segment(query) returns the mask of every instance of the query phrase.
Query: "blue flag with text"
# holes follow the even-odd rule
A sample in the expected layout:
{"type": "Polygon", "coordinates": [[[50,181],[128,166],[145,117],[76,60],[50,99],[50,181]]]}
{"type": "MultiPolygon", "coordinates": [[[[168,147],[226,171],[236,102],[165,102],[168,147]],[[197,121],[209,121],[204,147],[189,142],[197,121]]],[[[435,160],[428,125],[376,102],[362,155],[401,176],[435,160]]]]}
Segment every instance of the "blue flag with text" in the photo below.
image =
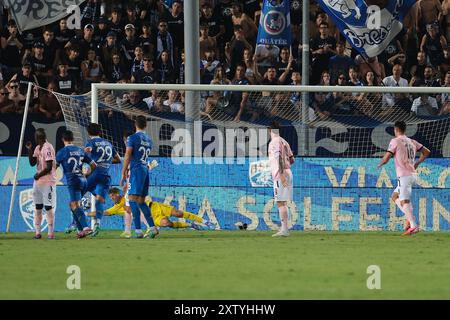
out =
{"type": "Polygon", "coordinates": [[[264,0],[263,6],[258,29],[257,44],[264,44],[280,46],[291,46],[291,32],[290,9],[290,0],[264,0]]]}
{"type": "Polygon", "coordinates": [[[402,30],[404,18],[417,0],[396,0],[388,1],[386,7],[382,8],[372,5],[368,6],[364,0],[318,0],[319,5],[332,19],[341,32],[353,47],[362,55],[366,57],[374,57],[380,54],[398,34],[402,30]]]}

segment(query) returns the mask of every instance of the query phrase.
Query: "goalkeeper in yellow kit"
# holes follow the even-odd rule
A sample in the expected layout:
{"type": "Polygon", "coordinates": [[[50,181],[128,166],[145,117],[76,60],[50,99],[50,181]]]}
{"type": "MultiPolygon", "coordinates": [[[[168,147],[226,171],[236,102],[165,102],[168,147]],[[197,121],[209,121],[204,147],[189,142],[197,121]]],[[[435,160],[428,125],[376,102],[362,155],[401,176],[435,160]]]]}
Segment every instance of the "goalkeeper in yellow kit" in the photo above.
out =
{"type": "MultiPolygon", "coordinates": [[[[211,229],[215,228],[214,224],[192,213],[176,209],[175,207],[161,203],[148,200],[146,202],[151,208],[151,214],[155,224],[155,226],[160,227],[183,228],[188,228],[190,227],[198,230],[211,229]],[[182,218],[193,221],[190,223],[179,221],[171,221],[169,217],[182,218]]],[[[110,208],[104,211],[104,216],[120,215],[124,216],[125,224],[125,230],[120,237],[131,238],[131,211],[129,206],[127,205],[125,196],[122,196],[119,188],[113,187],[109,191],[109,196],[115,204],[110,208]]],[[[95,212],[91,212],[87,216],[95,216],[95,212]]],[[[141,220],[145,222],[145,218],[141,220]]]]}

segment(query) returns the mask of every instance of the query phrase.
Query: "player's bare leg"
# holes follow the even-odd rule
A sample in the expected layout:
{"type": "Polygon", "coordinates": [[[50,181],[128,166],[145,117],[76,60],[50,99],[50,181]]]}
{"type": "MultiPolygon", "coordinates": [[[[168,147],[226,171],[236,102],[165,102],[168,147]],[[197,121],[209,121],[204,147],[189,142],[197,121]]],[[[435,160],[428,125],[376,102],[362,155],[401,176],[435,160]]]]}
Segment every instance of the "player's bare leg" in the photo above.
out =
{"type": "Polygon", "coordinates": [[[289,235],[288,228],[288,213],[287,202],[285,201],[278,201],[277,204],[279,212],[279,214],[281,222],[281,227],[279,231],[273,235],[272,236],[274,237],[283,236],[285,237],[289,235]]]}
{"type": "Polygon", "coordinates": [[[35,207],[34,224],[35,230],[35,234],[34,239],[40,239],[42,238],[41,233],[42,213],[43,205],[41,204],[37,204],[35,207]]]}
{"type": "Polygon", "coordinates": [[[406,217],[410,223],[410,228],[406,230],[403,234],[404,235],[410,235],[418,232],[420,230],[419,229],[416,223],[415,218],[413,214],[413,208],[411,203],[410,200],[401,200],[401,204],[404,209],[406,217]]]}
{"type": "Polygon", "coordinates": [[[45,209],[46,211],[48,234],[47,238],[50,239],[54,239],[54,211],[53,207],[49,206],[46,206],[45,209]]]}
{"type": "Polygon", "coordinates": [[[96,213],[94,219],[93,217],[94,225],[92,229],[93,229],[92,236],[97,236],[100,230],[101,218],[102,220],[103,215],[105,199],[101,196],[100,195],[96,195],[95,199],[95,203],[96,213]]]}
{"type": "Polygon", "coordinates": [[[124,222],[125,228],[124,226],[124,231],[120,236],[120,237],[125,238],[131,238],[131,230],[132,216],[130,207],[125,207],[124,222]]]}
{"type": "MultiPolygon", "coordinates": [[[[406,216],[406,214],[404,209],[399,198],[399,194],[396,192],[394,192],[391,197],[391,198],[393,201],[401,211],[402,212],[405,214],[405,218],[406,216]]],[[[404,227],[404,231],[408,230],[410,227],[410,222],[407,218],[404,227]]]]}

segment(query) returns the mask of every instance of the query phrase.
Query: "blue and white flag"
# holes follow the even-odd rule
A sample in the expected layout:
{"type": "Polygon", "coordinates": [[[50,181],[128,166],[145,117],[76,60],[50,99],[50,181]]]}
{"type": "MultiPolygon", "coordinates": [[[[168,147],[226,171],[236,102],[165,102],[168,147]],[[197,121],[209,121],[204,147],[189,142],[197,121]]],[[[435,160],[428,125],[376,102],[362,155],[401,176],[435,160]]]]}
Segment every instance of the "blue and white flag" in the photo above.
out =
{"type": "Polygon", "coordinates": [[[5,0],[5,4],[9,7],[11,16],[16,22],[19,31],[21,32],[50,24],[63,18],[71,14],[75,15],[74,19],[81,20],[78,6],[86,0],[63,0],[59,1],[49,0],[5,0]],[[78,8],[73,14],[74,8],[78,8]]]}
{"type": "Polygon", "coordinates": [[[290,0],[264,0],[263,6],[258,29],[257,44],[267,44],[279,46],[291,46],[291,32],[290,9],[290,0]]]}
{"type": "Polygon", "coordinates": [[[390,0],[385,8],[377,11],[375,6],[367,6],[364,0],[318,0],[319,5],[332,19],[341,32],[353,47],[362,55],[366,57],[374,57],[380,54],[397,35],[403,29],[403,19],[417,0],[390,0]]]}

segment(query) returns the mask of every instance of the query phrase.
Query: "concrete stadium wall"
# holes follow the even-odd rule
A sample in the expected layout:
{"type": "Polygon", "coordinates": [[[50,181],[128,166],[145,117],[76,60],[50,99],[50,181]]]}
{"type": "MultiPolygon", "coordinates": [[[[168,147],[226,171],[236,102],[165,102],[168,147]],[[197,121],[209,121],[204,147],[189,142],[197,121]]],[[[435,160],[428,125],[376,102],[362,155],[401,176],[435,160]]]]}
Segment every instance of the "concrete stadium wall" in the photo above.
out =
{"type": "MultiPolygon", "coordinates": [[[[392,162],[380,171],[376,167],[379,159],[313,158],[297,158],[293,167],[294,181],[294,201],[289,204],[291,228],[297,230],[332,230],[343,231],[400,230],[404,221],[401,213],[390,200],[390,196],[396,184],[395,170],[392,162]]],[[[266,160],[235,158],[220,159],[208,158],[176,158],[177,164],[169,158],[156,158],[160,165],[151,173],[151,186],[149,192],[154,200],[169,203],[181,209],[185,209],[205,217],[216,223],[220,229],[236,229],[235,222],[248,223],[248,230],[266,230],[278,228],[279,222],[278,213],[273,200],[272,183],[266,160]]],[[[414,212],[422,228],[429,231],[450,230],[450,158],[445,158],[429,159],[420,167],[418,185],[414,188],[413,197],[414,212]]],[[[11,227],[11,231],[32,231],[33,219],[32,185],[35,169],[29,166],[27,158],[22,158],[11,227]]],[[[14,173],[15,157],[0,157],[0,231],[5,231],[14,173]]],[[[58,170],[56,229],[60,231],[70,222],[71,218],[68,206],[68,195],[60,169],[58,170]]],[[[108,217],[103,220],[105,228],[120,229],[124,226],[121,217],[108,217]]],[[[114,165],[111,171],[114,185],[118,184],[120,176],[120,165],[114,165]]]]}

